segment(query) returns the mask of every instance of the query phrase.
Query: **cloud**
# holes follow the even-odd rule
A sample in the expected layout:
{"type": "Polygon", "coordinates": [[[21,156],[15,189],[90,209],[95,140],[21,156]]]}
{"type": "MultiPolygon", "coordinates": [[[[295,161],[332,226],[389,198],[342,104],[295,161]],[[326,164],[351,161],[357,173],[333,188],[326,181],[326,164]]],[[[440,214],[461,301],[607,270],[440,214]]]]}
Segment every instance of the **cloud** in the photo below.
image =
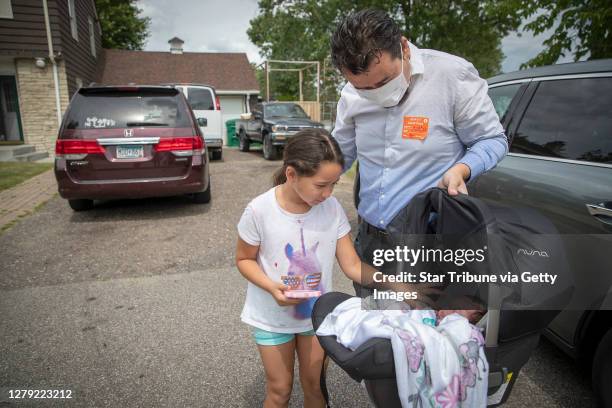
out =
{"type": "MultiPolygon", "coordinates": [[[[551,29],[547,30],[535,37],[531,32],[520,29],[516,32],[511,33],[502,40],[502,50],[505,56],[502,65],[502,72],[511,72],[519,69],[520,65],[531,59],[540,53],[544,48],[543,42],[552,35],[560,20],[560,17],[551,29]]],[[[560,58],[557,63],[571,62],[574,60],[570,54],[560,58]]],[[[525,21],[521,28],[534,19],[542,12],[536,13],[532,18],[525,21]]]]}
{"type": "Polygon", "coordinates": [[[151,18],[150,35],[144,49],[148,51],[169,51],[168,39],[177,36],[185,41],[183,47],[186,52],[245,52],[251,62],[260,62],[262,59],[256,46],[250,42],[246,33],[249,26],[249,21],[257,15],[258,8],[256,0],[228,0],[220,1],[176,0],[172,2],[160,0],[141,0],[136,3],[142,11],[142,15],[151,18]]]}
{"type": "MultiPolygon", "coordinates": [[[[175,0],[171,2],[164,0],[139,0],[137,3],[143,15],[151,18],[150,35],[145,46],[146,51],[169,51],[168,39],[177,36],[185,41],[184,50],[188,52],[245,52],[251,62],[259,63],[263,60],[257,47],[251,43],[246,33],[250,20],[258,15],[257,0],[225,0],[221,1],[201,0],[175,0]]],[[[537,36],[525,31],[519,38],[518,33],[511,33],[502,40],[502,50],[505,56],[502,65],[502,72],[516,71],[521,64],[536,56],[543,49],[542,42],[552,34],[550,30],[537,36]]],[[[572,57],[562,57],[559,62],[570,62],[572,57]]]]}
{"type": "Polygon", "coordinates": [[[502,72],[509,72],[518,70],[521,64],[538,55],[543,49],[542,42],[548,37],[537,38],[528,33],[523,33],[520,38],[517,33],[512,33],[503,39],[502,40],[502,50],[505,57],[502,63],[502,72]]]}

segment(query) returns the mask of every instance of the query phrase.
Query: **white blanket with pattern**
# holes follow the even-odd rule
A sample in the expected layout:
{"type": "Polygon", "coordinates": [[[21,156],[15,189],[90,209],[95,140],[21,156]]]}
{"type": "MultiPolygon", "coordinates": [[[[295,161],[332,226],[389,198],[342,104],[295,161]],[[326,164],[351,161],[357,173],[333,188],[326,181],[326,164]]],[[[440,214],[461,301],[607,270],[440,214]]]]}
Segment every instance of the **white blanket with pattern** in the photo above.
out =
{"type": "Polygon", "coordinates": [[[432,310],[409,310],[405,307],[401,310],[363,310],[361,298],[354,297],[338,305],[323,321],[315,334],[323,336],[334,335],[341,344],[353,351],[369,339],[374,337],[390,339],[393,350],[398,390],[403,408],[414,408],[437,407],[444,408],[467,407],[486,407],[487,398],[488,365],[484,351],[484,339],[479,329],[469,323],[467,319],[457,314],[448,315],[436,325],[436,316],[432,310]]]}

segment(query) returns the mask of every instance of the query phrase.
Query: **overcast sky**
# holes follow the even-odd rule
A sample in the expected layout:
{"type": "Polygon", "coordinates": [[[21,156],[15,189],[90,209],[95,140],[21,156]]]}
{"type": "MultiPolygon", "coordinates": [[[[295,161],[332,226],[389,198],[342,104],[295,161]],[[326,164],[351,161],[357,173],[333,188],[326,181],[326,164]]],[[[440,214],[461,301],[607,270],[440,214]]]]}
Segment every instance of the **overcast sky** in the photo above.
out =
{"type": "MultiPolygon", "coordinates": [[[[251,62],[261,62],[257,47],[250,42],[246,32],[250,20],[258,14],[257,0],[224,0],[220,1],[204,0],[175,0],[171,2],[164,0],[139,0],[138,5],[143,11],[142,15],[151,17],[151,34],[146,43],[145,51],[169,51],[168,39],[177,36],[185,41],[184,50],[191,52],[246,52],[251,62]]],[[[520,38],[514,33],[502,40],[502,49],[506,57],[502,64],[502,72],[509,72],[518,69],[520,64],[537,55],[542,48],[542,41],[547,38],[546,33],[535,38],[529,34],[523,34],[520,38]]],[[[564,58],[561,62],[568,62],[570,58],[564,58]]]]}

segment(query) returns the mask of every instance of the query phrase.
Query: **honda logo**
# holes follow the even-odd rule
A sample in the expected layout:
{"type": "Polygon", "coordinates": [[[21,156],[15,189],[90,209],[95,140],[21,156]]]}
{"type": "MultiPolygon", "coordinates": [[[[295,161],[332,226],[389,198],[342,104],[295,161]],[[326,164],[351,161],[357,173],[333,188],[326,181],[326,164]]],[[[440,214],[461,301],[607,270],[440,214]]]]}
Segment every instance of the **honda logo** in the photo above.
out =
{"type": "Polygon", "coordinates": [[[124,129],[124,137],[133,137],[133,129],[124,129]]]}

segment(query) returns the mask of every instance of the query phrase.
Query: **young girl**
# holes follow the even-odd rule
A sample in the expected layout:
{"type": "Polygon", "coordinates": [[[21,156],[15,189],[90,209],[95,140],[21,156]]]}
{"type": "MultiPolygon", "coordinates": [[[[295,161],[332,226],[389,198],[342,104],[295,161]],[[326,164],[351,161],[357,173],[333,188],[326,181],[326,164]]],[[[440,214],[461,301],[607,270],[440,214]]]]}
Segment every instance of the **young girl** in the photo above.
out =
{"type": "Polygon", "coordinates": [[[311,313],[315,298],[295,299],[286,296],[288,287],[282,283],[281,276],[300,277],[308,288],[326,293],[332,289],[332,269],[336,255],[349,279],[360,281],[360,262],[349,236],[350,225],[340,204],[331,194],[342,172],[344,160],[337,142],[324,130],[310,129],[299,132],[287,144],[284,150],[284,163],[274,176],[274,187],[250,202],[244,212],[238,226],[239,235],[236,259],[238,269],[248,281],[247,295],[241,319],[252,327],[252,333],[262,359],[266,376],[266,393],[264,407],[287,407],[292,390],[295,352],[299,361],[299,377],[303,390],[305,407],[325,407],[319,381],[323,360],[323,352],[313,331],[311,313]]]}

